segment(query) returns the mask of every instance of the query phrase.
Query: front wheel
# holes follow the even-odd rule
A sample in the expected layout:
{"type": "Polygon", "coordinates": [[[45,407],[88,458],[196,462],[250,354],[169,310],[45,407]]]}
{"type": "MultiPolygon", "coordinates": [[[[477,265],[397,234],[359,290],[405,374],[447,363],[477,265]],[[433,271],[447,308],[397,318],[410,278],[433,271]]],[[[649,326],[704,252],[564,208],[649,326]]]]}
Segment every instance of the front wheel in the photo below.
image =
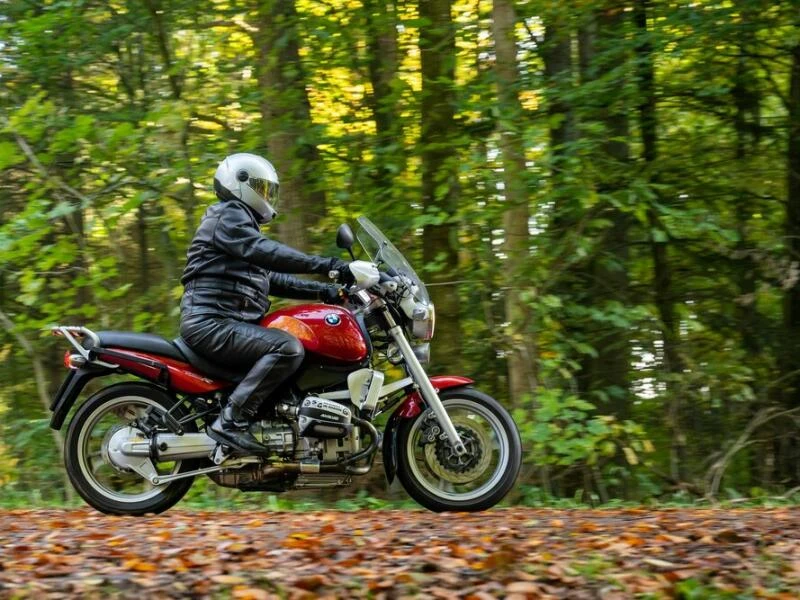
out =
{"type": "Polygon", "coordinates": [[[397,445],[398,477],[409,495],[422,505],[433,511],[478,511],[488,509],[500,501],[513,486],[521,467],[521,443],[517,427],[508,412],[493,398],[472,388],[457,388],[442,392],[439,397],[468,451],[463,455],[457,456],[444,438],[432,410],[426,410],[413,419],[404,420],[398,425],[397,445]]]}

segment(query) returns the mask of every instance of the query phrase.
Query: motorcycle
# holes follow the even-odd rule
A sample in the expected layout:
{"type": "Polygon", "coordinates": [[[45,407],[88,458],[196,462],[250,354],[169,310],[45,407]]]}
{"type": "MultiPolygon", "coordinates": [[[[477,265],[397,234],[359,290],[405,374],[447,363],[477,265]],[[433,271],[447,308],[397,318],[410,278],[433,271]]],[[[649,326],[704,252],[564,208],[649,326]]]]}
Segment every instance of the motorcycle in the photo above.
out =
{"type": "Polygon", "coordinates": [[[275,394],[277,401],[265,402],[250,430],[268,451],[259,456],[242,456],[205,434],[249,365],[232,371],[195,353],[180,337],[172,342],[157,335],[117,331],[94,332],[85,327],[57,326],[52,331],[72,344],[63,361],[69,371],[51,405],[51,427],[60,430],[83,389],[90,380],[121,374],[136,376],[140,380],[115,383],[96,392],[76,409],[66,432],[64,458],[71,483],[86,502],[103,513],[129,515],[164,512],[188,492],[196,476],[206,475],[219,485],[250,491],[283,492],[291,489],[344,487],[371,470],[380,446],[388,482],[397,476],[410,496],[431,511],[480,511],[496,505],[513,486],[521,465],[521,441],[514,421],[498,401],[474,388],[472,379],[458,376],[428,376],[425,370],[435,323],[434,307],[422,281],[387,237],[367,217],[360,217],[357,238],[370,261],[356,261],[352,249],[356,238],[348,225],[339,227],[337,246],[350,252],[354,283],[343,291],[347,302],[342,306],[319,304],[295,305],[268,313],[259,324],[288,331],[302,342],[307,354],[301,367],[275,394]],[[378,366],[406,375],[390,382],[378,366]],[[383,414],[389,414],[381,435],[374,422],[383,414]]]}

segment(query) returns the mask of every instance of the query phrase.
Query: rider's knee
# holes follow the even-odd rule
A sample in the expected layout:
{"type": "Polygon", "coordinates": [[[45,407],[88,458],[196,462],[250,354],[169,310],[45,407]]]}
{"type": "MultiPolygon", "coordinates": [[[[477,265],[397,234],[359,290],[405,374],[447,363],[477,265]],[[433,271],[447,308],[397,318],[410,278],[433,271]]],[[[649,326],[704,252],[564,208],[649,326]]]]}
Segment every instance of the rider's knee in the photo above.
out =
{"type": "Polygon", "coordinates": [[[282,355],[286,357],[287,359],[296,361],[298,363],[302,362],[305,354],[305,350],[301,342],[296,338],[292,336],[287,336],[287,338],[281,346],[280,350],[282,355]]]}

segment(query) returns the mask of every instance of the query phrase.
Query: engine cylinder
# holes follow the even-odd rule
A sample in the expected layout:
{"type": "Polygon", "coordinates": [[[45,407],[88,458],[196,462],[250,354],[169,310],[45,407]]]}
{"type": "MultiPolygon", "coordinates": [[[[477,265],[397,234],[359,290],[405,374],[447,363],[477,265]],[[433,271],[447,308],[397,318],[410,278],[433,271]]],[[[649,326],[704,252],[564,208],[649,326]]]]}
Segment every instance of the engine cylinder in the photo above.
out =
{"type": "Polygon", "coordinates": [[[332,438],[344,438],[349,434],[352,428],[351,422],[352,414],[350,409],[337,402],[313,396],[310,396],[304,399],[298,410],[298,422],[299,432],[301,436],[325,439],[332,438]]]}
{"type": "Polygon", "coordinates": [[[291,426],[284,422],[280,421],[275,421],[263,420],[253,423],[250,428],[250,431],[256,439],[260,440],[262,444],[278,455],[285,456],[292,456],[295,448],[295,433],[291,426]]]}

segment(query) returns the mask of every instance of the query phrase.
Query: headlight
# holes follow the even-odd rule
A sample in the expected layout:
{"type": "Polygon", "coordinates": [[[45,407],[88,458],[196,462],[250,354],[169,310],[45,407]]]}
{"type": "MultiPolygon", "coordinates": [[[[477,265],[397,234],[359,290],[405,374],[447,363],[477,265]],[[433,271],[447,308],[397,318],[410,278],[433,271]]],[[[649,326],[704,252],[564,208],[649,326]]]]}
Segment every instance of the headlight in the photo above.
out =
{"type": "Polygon", "coordinates": [[[421,364],[425,365],[430,362],[430,344],[428,343],[418,345],[414,346],[413,349],[415,355],[421,364]]]}
{"type": "MultiPolygon", "coordinates": [[[[429,304],[425,307],[424,316],[421,311],[415,311],[415,315],[422,318],[416,318],[411,321],[412,325],[412,335],[416,338],[425,341],[431,340],[433,336],[435,327],[435,310],[433,304],[429,304]]],[[[424,305],[417,305],[420,307],[424,305]]]]}

